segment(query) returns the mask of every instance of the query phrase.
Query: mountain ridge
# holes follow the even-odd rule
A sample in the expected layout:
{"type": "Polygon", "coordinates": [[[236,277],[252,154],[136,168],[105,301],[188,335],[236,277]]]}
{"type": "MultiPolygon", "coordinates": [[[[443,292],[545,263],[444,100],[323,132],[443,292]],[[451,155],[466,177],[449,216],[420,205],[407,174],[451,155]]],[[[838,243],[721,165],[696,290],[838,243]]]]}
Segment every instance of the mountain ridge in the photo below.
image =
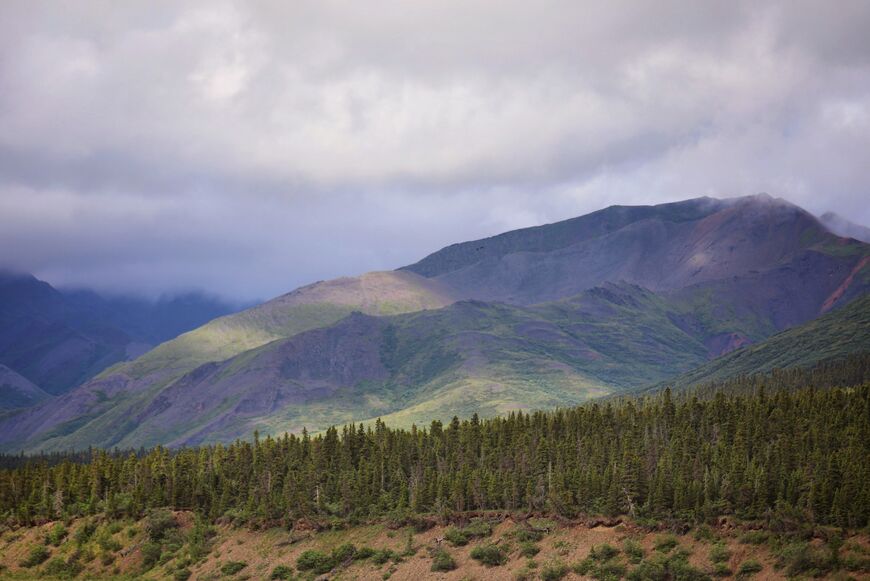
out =
{"type": "Polygon", "coordinates": [[[93,444],[133,446],[161,438],[176,445],[231,438],[259,429],[263,433],[301,429],[305,422],[338,423],[382,415],[396,421],[415,421],[453,408],[490,415],[518,407],[564,405],[682,373],[712,358],[817,317],[826,307],[835,310],[870,290],[869,245],[830,234],[818,220],[800,208],[765,195],[726,200],[698,199],[651,207],[613,207],[553,225],[505,233],[493,250],[478,251],[480,240],[448,246],[448,259],[435,253],[407,268],[315,283],[238,314],[221,318],[164,344],[135,361],[112,367],[64,398],[0,421],[0,441],[5,449],[79,447],[93,444]],[[614,299],[638,302],[644,295],[646,315],[627,308],[622,321],[606,321],[614,299]],[[400,361],[384,357],[387,319],[396,321],[396,346],[408,356],[400,361]],[[338,327],[361,340],[341,342],[333,334],[338,327]],[[491,326],[491,330],[465,328],[470,320],[491,326]],[[634,330],[625,327],[629,320],[644,321],[634,330]],[[613,351],[623,340],[624,354],[613,351]]]}

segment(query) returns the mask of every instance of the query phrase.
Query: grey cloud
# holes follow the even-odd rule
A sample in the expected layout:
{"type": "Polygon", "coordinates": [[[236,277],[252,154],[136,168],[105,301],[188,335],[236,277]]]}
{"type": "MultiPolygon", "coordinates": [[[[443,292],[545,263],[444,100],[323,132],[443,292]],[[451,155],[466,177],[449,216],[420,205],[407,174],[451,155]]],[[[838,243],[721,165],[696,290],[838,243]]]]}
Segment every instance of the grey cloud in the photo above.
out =
{"type": "Polygon", "coordinates": [[[860,1],[826,2],[550,2],[123,2],[3,2],[0,26],[0,264],[36,272],[52,282],[150,294],[197,287],[241,298],[267,297],[317,279],[399,266],[447,243],[580,214],[613,203],[652,203],[701,195],[727,196],[769,191],[820,213],[830,209],[861,223],[870,223],[866,170],[870,162],[870,5],[860,1]]]}

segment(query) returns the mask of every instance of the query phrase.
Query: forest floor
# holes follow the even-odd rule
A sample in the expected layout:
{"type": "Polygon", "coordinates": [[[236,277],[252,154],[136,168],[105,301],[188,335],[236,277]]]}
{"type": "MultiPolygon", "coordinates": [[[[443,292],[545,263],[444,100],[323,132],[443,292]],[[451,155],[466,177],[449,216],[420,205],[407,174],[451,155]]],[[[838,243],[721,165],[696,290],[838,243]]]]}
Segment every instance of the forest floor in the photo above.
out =
{"type": "Polygon", "coordinates": [[[443,538],[450,535],[446,527],[436,526],[420,533],[409,527],[391,529],[380,523],[327,531],[271,529],[253,530],[226,525],[214,526],[206,556],[193,559],[188,539],[194,523],[191,513],[177,512],[173,514],[176,524],[160,544],[148,540],[146,522],[79,519],[64,524],[65,534],[59,539],[50,535],[61,527],[55,523],[4,531],[0,535],[0,579],[46,579],[50,578],[215,580],[220,579],[309,579],[418,581],[422,579],[457,580],[606,579],[683,579],[726,578],[768,580],[799,576],[870,580],[870,537],[866,534],[851,534],[843,538],[832,564],[831,542],[816,538],[786,544],[765,532],[733,526],[707,527],[679,535],[647,531],[628,522],[614,526],[562,525],[540,519],[531,532],[540,537],[537,541],[520,540],[531,531],[528,521],[503,520],[491,523],[491,532],[460,547],[443,538]],[[328,574],[309,569],[300,571],[298,559],[304,554],[329,556],[348,542],[358,550],[364,547],[380,552],[364,559],[341,558],[334,561],[328,574]],[[471,557],[475,548],[497,546],[496,555],[504,563],[487,567],[471,557]],[[434,556],[445,551],[456,565],[454,570],[433,572],[434,556]],[[85,541],[78,530],[89,522],[94,532],[85,541]],[[273,576],[278,566],[285,566],[283,576],[273,576]],[[145,566],[150,545],[153,565],[145,566]],[[161,546],[155,558],[154,546],[161,546]],[[682,575],[672,573],[679,566],[682,575]]]}

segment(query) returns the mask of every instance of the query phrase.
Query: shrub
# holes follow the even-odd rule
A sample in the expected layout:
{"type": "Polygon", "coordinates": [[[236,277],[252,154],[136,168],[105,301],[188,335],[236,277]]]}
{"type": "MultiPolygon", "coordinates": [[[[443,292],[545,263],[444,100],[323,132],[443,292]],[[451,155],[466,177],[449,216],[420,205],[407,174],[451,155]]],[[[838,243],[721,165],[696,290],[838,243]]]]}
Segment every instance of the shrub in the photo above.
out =
{"type": "Polygon", "coordinates": [[[73,539],[76,544],[80,546],[88,542],[96,531],[97,527],[96,523],[91,521],[87,521],[80,525],[74,534],[73,539]]]}
{"type": "Polygon", "coordinates": [[[146,533],[151,541],[158,541],[162,539],[167,531],[178,526],[173,514],[167,510],[156,510],[149,513],[145,521],[144,528],[146,533]]]}
{"type": "Polygon", "coordinates": [[[668,578],[669,573],[666,567],[667,560],[653,559],[641,561],[628,575],[627,578],[630,581],[663,581],[668,578]]]}
{"type": "Polygon", "coordinates": [[[175,581],[187,581],[191,577],[192,573],[188,568],[183,568],[178,570],[174,573],[174,577],[175,581]]]}
{"type": "Polygon", "coordinates": [[[372,554],[371,558],[374,563],[378,565],[383,565],[388,561],[397,557],[396,553],[389,549],[381,549],[376,551],[372,554]]]}
{"type": "Polygon", "coordinates": [[[356,553],[356,548],[353,544],[345,543],[333,549],[332,554],[332,559],[335,564],[340,564],[353,559],[356,553]]]}
{"type": "Polygon", "coordinates": [[[728,566],[725,562],[716,562],[713,566],[712,573],[714,576],[721,577],[729,577],[732,573],[728,566]]]}
{"type": "Polygon", "coordinates": [[[331,557],[320,551],[316,550],[305,550],[297,559],[297,569],[301,571],[306,571],[310,570],[317,574],[323,574],[332,570],[334,563],[331,557]]]}
{"type": "Polygon", "coordinates": [[[119,522],[115,521],[110,523],[107,528],[108,532],[112,535],[116,534],[122,530],[124,526],[119,522]]]}
{"type": "Polygon", "coordinates": [[[100,558],[100,561],[103,566],[107,566],[112,564],[115,560],[115,555],[111,553],[103,553],[100,558]]]}
{"type": "Polygon", "coordinates": [[[540,549],[535,543],[526,541],[520,543],[519,551],[522,556],[529,558],[533,557],[539,553],[540,549]]]}
{"type": "Polygon", "coordinates": [[[515,534],[516,539],[521,542],[537,542],[543,539],[544,533],[539,531],[528,529],[518,529],[515,534]]]}
{"type": "Polygon", "coordinates": [[[753,560],[749,560],[741,564],[738,570],[737,574],[738,578],[744,578],[749,577],[763,570],[763,566],[757,561],[753,560]]]}
{"type": "Polygon", "coordinates": [[[745,544],[759,545],[763,544],[768,541],[769,535],[766,531],[749,531],[741,535],[739,539],[740,543],[745,544]]]}
{"type": "Polygon", "coordinates": [[[363,560],[371,558],[376,552],[372,547],[364,546],[357,550],[354,556],[354,560],[363,560]]]}
{"type": "Polygon", "coordinates": [[[626,575],[626,567],[622,564],[616,561],[606,561],[597,566],[592,573],[593,578],[603,581],[609,581],[615,579],[620,579],[626,575]]]}
{"type": "Polygon", "coordinates": [[[450,554],[445,549],[436,549],[432,554],[432,560],[431,571],[436,572],[444,572],[456,569],[456,563],[450,554]]]}
{"type": "Polygon", "coordinates": [[[27,557],[20,562],[18,566],[25,568],[30,568],[41,564],[50,558],[50,552],[45,546],[33,546],[31,549],[27,557]]]}
{"type": "Polygon", "coordinates": [[[155,542],[147,542],[141,546],[141,552],[143,559],[143,566],[145,569],[149,569],[155,565],[159,561],[162,551],[160,544],[155,542]]]}
{"type": "Polygon", "coordinates": [[[487,566],[491,567],[503,565],[507,562],[507,557],[502,547],[492,544],[475,547],[469,555],[474,559],[487,566]]]}
{"type": "Polygon", "coordinates": [[[660,535],[656,540],[654,546],[657,551],[665,553],[669,552],[673,549],[678,545],[678,541],[676,537],[672,535],[660,535]]]}
{"type": "Polygon", "coordinates": [[[488,522],[476,520],[472,522],[467,526],[460,529],[454,526],[449,528],[445,533],[445,539],[454,546],[464,546],[468,544],[471,539],[489,537],[492,533],[492,527],[488,522]]]}
{"type": "Polygon", "coordinates": [[[710,548],[709,558],[712,563],[723,563],[728,561],[731,554],[727,547],[722,543],[716,543],[710,548]]]}
{"type": "Polygon", "coordinates": [[[571,568],[573,572],[579,575],[588,575],[595,567],[595,562],[591,558],[587,558],[572,566],[571,568]]]}
{"type": "Polygon", "coordinates": [[[830,570],[832,563],[830,557],[826,552],[819,548],[804,542],[788,544],[779,551],[777,566],[785,567],[786,573],[790,578],[806,574],[813,576],[821,576],[830,570]]]}
{"type": "Polygon", "coordinates": [[[117,552],[123,547],[119,542],[110,536],[107,530],[102,530],[97,536],[97,542],[102,550],[110,552],[117,552]]]}
{"type": "Polygon", "coordinates": [[[223,574],[229,576],[234,575],[242,570],[247,567],[247,563],[239,561],[232,561],[224,564],[220,569],[223,574]]]}
{"type": "Polygon", "coordinates": [[[474,520],[462,530],[469,536],[473,538],[482,538],[490,536],[492,533],[492,525],[486,521],[474,520]]]}
{"type": "Polygon", "coordinates": [[[82,571],[82,566],[74,560],[68,562],[58,556],[48,561],[43,569],[42,573],[46,576],[57,577],[66,579],[70,579],[78,575],[82,571]]]}
{"type": "Polygon", "coordinates": [[[530,568],[527,566],[521,569],[517,570],[514,574],[514,581],[532,581],[536,575],[534,569],[530,568]]]}
{"type": "Polygon", "coordinates": [[[293,575],[293,568],[287,565],[277,565],[272,571],[269,578],[271,580],[288,580],[292,579],[293,575]]]}
{"type": "Polygon", "coordinates": [[[623,546],[623,550],[631,564],[637,564],[641,562],[645,555],[645,551],[637,541],[636,541],[630,539],[625,541],[623,546]]]}
{"type": "Polygon", "coordinates": [[[445,539],[455,547],[467,545],[470,539],[462,530],[452,526],[445,531],[445,539]]]}
{"type": "Polygon", "coordinates": [[[620,553],[618,549],[608,544],[604,544],[597,547],[593,546],[590,553],[590,557],[594,560],[599,561],[606,561],[613,558],[620,553]]]}
{"type": "Polygon", "coordinates": [[[550,561],[541,568],[540,576],[543,581],[558,581],[565,577],[569,571],[569,567],[561,561],[555,560],[557,561],[550,561]]]}
{"type": "Polygon", "coordinates": [[[709,581],[709,576],[698,569],[691,566],[685,558],[672,558],[668,560],[667,567],[670,572],[671,578],[677,581],[709,581]]]}
{"type": "Polygon", "coordinates": [[[56,522],[49,531],[46,537],[47,543],[55,546],[59,546],[67,536],[68,532],[65,526],[60,522],[56,522]]]}
{"type": "Polygon", "coordinates": [[[716,537],[715,533],[711,527],[705,524],[699,527],[695,530],[694,535],[695,540],[702,541],[713,541],[716,537]]]}

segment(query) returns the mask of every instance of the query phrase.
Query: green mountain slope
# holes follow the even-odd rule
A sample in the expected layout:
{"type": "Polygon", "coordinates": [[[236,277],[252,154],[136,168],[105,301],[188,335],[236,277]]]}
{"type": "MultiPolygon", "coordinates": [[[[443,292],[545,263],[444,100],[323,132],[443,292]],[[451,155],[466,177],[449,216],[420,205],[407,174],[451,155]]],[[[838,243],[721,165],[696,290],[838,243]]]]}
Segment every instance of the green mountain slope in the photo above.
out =
{"type": "Polygon", "coordinates": [[[870,351],[870,295],[865,295],[849,304],[810,322],[777,334],[762,342],[736,350],[677,377],[667,384],[682,387],[726,380],[737,376],[764,373],[777,369],[796,367],[806,368],[826,360],[842,358],[851,355],[870,351]]]}
{"type": "MultiPolygon", "coordinates": [[[[258,430],[262,433],[323,429],[335,423],[379,417],[399,426],[474,413],[489,417],[518,409],[536,409],[567,406],[616,391],[657,381],[697,366],[709,357],[704,325],[685,326],[686,312],[676,303],[635,285],[608,284],[566,300],[530,307],[462,300],[445,308],[386,317],[356,313],[327,328],[316,329],[270,343],[222,362],[205,364],[164,388],[103,394],[102,413],[80,416],[26,442],[13,443],[31,449],[75,449],[93,441],[99,446],[180,445],[231,440],[258,430]]],[[[89,392],[95,399],[101,397],[94,385],[89,392]]]]}
{"type": "Polygon", "coordinates": [[[122,374],[136,381],[152,374],[159,375],[164,383],[207,362],[220,361],[275,340],[292,336],[300,332],[333,324],[356,310],[374,315],[387,315],[441,307],[454,301],[450,291],[438,283],[406,272],[374,272],[355,277],[350,277],[315,283],[298,289],[245,311],[216,319],[171,341],[164,343],[132,362],[113,367],[102,373],[100,379],[122,374]]]}

